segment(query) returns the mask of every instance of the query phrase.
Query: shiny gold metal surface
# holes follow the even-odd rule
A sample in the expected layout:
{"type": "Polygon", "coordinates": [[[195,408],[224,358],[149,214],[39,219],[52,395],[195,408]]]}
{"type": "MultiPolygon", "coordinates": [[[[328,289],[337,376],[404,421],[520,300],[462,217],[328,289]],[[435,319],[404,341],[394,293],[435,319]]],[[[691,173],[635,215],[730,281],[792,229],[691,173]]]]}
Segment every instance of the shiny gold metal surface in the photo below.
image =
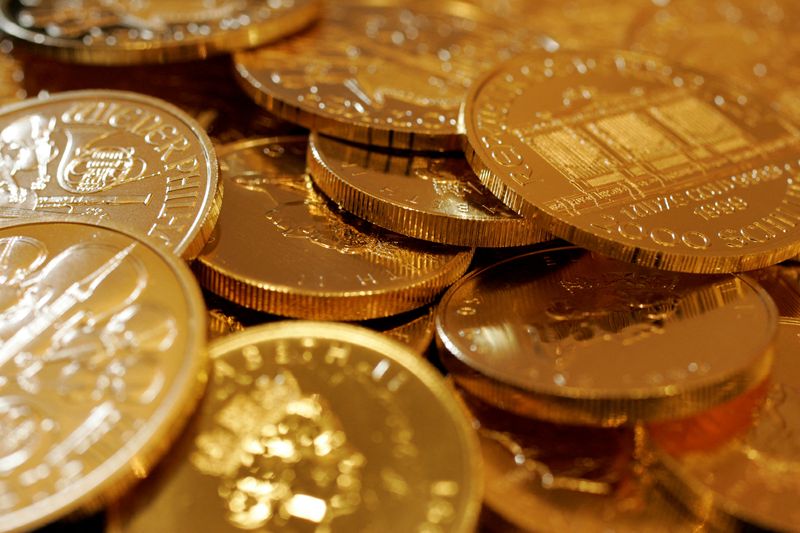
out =
{"type": "Polygon", "coordinates": [[[25,83],[24,85],[25,75],[21,63],[14,58],[11,54],[13,47],[12,43],[7,39],[0,38],[0,106],[26,98],[25,83]]]}
{"type": "Polygon", "coordinates": [[[321,531],[472,531],[477,520],[483,481],[476,439],[464,412],[439,374],[406,347],[375,332],[349,325],[298,321],[259,326],[212,344],[213,371],[207,395],[187,431],[153,476],[111,510],[109,531],[117,533],[164,531],[176,532],[262,530],[321,531]]]}
{"type": "Polygon", "coordinates": [[[423,354],[431,344],[435,335],[434,312],[434,308],[429,308],[424,314],[405,323],[387,330],[383,331],[384,334],[406,345],[419,354],[423,354]]]}
{"type": "Polygon", "coordinates": [[[216,339],[237,332],[244,330],[243,324],[234,316],[221,309],[208,309],[208,336],[210,340],[216,339]]]}
{"type": "Polygon", "coordinates": [[[115,230],[80,223],[34,222],[0,229],[0,488],[0,531],[20,531],[35,527],[76,510],[95,508],[116,496],[144,475],[173,442],[199,397],[206,378],[205,317],[200,293],[187,267],[177,258],[158,247],[115,230]]]}
{"type": "Polygon", "coordinates": [[[416,150],[456,150],[460,148],[457,125],[458,110],[472,81],[500,59],[509,57],[520,48],[533,48],[536,42],[519,31],[514,24],[494,18],[474,6],[449,0],[434,2],[387,0],[352,0],[344,2],[328,2],[318,23],[307,32],[266,48],[236,53],[235,59],[243,87],[260,103],[280,117],[325,134],[365,144],[416,150]]]}
{"type": "Polygon", "coordinates": [[[331,199],[348,212],[386,229],[412,237],[450,245],[477,247],[501,247],[525,245],[553,238],[535,227],[532,221],[524,219],[505,206],[481,184],[461,155],[436,155],[408,152],[393,152],[355,145],[312,133],[309,141],[308,162],[309,173],[316,185],[331,199]]]}
{"type": "Polygon", "coordinates": [[[764,379],[769,371],[777,320],[776,308],[768,296],[754,281],[730,275],[697,276],[653,270],[610,259],[576,248],[562,248],[519,256],[465,276],[443,296],[436,315],[437,338],[443,353],[443,361],[461,388],[503,409],[554,422],[609,426],[688,416],[728,400],[764,379]]]}
{"type": "Polygon", "coordinates": [[[0,226],[43,217],[83,217],[90,223],[117,225],[137,234],[146,236],[187,259],[195,257],[205,243],[218,216],[222,193],[217,174],[217,161],[211,142],[200,126],[182,111],[163,101],[133,93],[117,91],[75,91],[43,99],[31,99],[0,109],[0,226]]]}
{"type": "Polygon", "coordinates": [[[664,269],[700,273],[717,273],[761,268],[796,255],[800,248],[800,191],[797,182],[800,137],[796,128],[755,97],[719,79],[674,66],[657,57],[630,52],[612,51],[541,53],[520,56],[496,68],[473,86],[462,114],[466,135],[467,158],[483,183],[515,211],[532,218],[544,229],[569,241],[619,259],[664,269]]]}
{"type": "Polygon", "coordinates": [[[301,29],[313,21],[319,13],[320,0],[280,0],[269,2],[261,0],[206,0],[200,3],[190,0],[53,0],[42,2],[31,2],[24,0],[1,0],[0,5],[0,29],[37,52],[71,62],[99,64],[130,64],[184,61],[260,45],[278,39],[301,29]]]}
{"type": "Polygon", "coordinates": [[[427,304],[464,273],[473,254],[469,249],[432,245],[387,232],[335,211],[313,187],[305,173],[306,137],[277,137],[231,144],[220,150],[222,174],[226,189],[226,199],[220,219],[208,244],[196,263],[196,272],[202,285],[211,292],[238,304],[265,312],[301,318],[344,320],[361,320],[401,313],[427,304]]]}

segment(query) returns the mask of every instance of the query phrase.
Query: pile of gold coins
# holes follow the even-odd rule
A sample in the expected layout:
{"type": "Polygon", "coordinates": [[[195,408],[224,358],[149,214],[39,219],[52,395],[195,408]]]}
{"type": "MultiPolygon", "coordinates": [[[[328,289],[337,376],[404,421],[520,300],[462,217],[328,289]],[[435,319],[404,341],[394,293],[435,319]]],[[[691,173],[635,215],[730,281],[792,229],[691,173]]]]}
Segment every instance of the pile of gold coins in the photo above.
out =
{"type": "Polygon", "coordinates": [[[339,0],[0,0],[0,532],[37,530],[124,533],[227,531],[367,532],[800,530],[800,358],[800,200],[800,8],[789,0],[339,0]]]}

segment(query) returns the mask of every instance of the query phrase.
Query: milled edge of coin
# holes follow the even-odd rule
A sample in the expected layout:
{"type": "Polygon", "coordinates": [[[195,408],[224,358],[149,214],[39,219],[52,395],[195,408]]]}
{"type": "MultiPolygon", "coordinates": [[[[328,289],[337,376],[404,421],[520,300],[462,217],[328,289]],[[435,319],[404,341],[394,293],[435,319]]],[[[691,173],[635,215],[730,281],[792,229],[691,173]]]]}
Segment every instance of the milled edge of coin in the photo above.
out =
{"type": "Polygon", "coordinates": [[[332,200],[345,210],[382,228],[414,238],[448,245],[476,247],[504,247],[528,245],[548,240],[552,237],[524,218],[488,218],[480,220],[450,216],[443,213],[426,212],[386,201],[352,183],[333,170],[318,145],[318,133],[312,132],[309,138],[307,157],[308,172],[315,184],[332,200]]]}
{"type": "Polygon", "coordinates": [[[773,318],[768,337],[769,342],[760,354],[755,354],[749,365],[721,376],[717,380],[696,386],[686,387],[671,385],[660,387],[660,394],[654,394],[654,389],[632,389],[624,396],[606,393],[602,390],[582,390],[578,387],[570,387],[563,390],[539,390],[527,389],[495,378],[488,367],[478,370],[461,359],[461,353],[443,327],[444,314],[449,301],[461,286],[493,268],[533,255],[581,249],[577,247],[560,247],[516,256],[472,272],[450,287],[442,297],[436,311],[436,344],[443,363],[460,387],[480,399],[497,407],[524,416],[560,423],[611,427],[643,421],[652,421],[687,417],[734,398],[765,379],[771,370],[774,354],[773,342],[777,331],[777,310],[772,300],[761,286],[747,276],[735,275],[759,295],[773,318]]]}
{"type": "MultiPolygon", "coordinates": [[[[43,501],[48,504],[46,510],[35,520],[14,526],[3,531],[25,530],[43,526],[56,519],[66,517],[74,513],[94,513],[116,500],[140,480],[145,478],[178,437],[205,391],[208,379],[208,367],[209,359],[206,340],[206,311],[201,292],[185,262],[141,236],[123,229],[117,224],[98,226],[83,221],[74,216],[67,220],[53,218],[24,222],[0,228],[0,232],[33,225],[48,225],[65,224],[86,226],[95,230],[118,233],[144,245],[165,262],[183,287],[189,309],[186,315],[196,322],[185,327],[188,349],[194,353],[191,369],[187,371],[187,382],[192,382],[182,391],[176,391],[171,395],[176,397],[173,403],[178,406],[169,417],[169,408],[162,405],[155,411],[151,419],[159,416],[163,419],[161,424],[139,439],[147,444],[118,469],[109,474],[107,469],[94,469],[90,475],[81,479],[93,478],[91,482],[92,488],[84,494],[83,501],[79,494],[76,498],[70,491],[69,502],[54,510],[49,501],[52,495],[43,501]]],[[[116,455],[130,453],[129,446],[114,452],[105,462],[109,461],[116,455]]],[[[39,501],[27,508],[41,506],[43,502],[39,501]]]]}
{"type": "Polygon", "coordinates": [[[301,30],[316,20],[320,13],[322,1],[312,0],[302,8],[294,8],[277,19],[266,20],[255,28],[246,27],[237,31],[213,33],[200,39],[192,40],[171,41],[166,44],[155,41],[141,41],[112,45],[88,46],[79,41],[51,37],[25,28],[10,19],[7,13],[10,0],[0,0],[0,29],[15,40],[18,44],[35,52],[55,59],[76,63],[100,65],[132,65],[148,63],[163,63],[187,61],[231,52],[237,50],[264,45],[301,30]]]}

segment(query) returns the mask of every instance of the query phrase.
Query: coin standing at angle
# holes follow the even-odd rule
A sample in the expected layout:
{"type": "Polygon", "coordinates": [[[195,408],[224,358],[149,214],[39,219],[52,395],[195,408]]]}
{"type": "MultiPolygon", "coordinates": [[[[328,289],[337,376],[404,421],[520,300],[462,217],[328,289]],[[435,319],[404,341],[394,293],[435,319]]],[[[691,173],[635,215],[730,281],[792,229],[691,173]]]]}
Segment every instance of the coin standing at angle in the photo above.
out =
{"type": "Polygon", "coordinates": [[[307,137],[277,137],[234,143],[219,150],[222,174],[226,189],[226,199],[217,227],[195,266],[200,284],[213,293],[243,306],[270,313],[302,318],[346,320],[361,320],[398,314],[427,304],[464,273],[473,254],[469,249],[432,245],[387,232],[335,210],[313,187],[305,172],[307,137]]]}
{"type": "Polygon", "coordinates": [[[143,477],[176,436],[199,397],[205,381],[205,317],[201,295],[188,268],[168,251],[118,231],[80,223],[30,223],[0,229],[0,461],[3,473],[0,503],[0,532],[27,530],[80,509],[93,509],[123,491],[138,478],[143,477]]]}

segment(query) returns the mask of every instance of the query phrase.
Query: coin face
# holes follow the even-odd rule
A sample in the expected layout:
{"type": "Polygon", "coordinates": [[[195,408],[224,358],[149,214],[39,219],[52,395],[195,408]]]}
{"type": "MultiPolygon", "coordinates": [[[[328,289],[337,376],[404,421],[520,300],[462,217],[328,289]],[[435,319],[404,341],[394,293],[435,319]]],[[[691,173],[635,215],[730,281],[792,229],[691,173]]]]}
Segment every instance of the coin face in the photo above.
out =
{"type": "Polygon", "coordinates": [[[281,117],[326,134],[366,144],[411,149],[455,150],[460,148],[457,136],[458,110],[472,81],[499,59],[508,58],[525,39],[513,29],[513,25],[493,18],[474,6],[449,1],[404,3],[394,0],[363,0],[327,3],[320,21],[309,31],[266,48],[238,53],[235,58],[243,86],[256,100],[281,117]]]}
{"type": "Polygon", "coordinates": [[[217,176],[217,160],[208,137],[193,119],[166,102],[136,94],[116,91],[75,91],[44,99],[33,99],[2,108],[0,115],[0,226],[40,217],[79,216],[94,224],[112,224],[149,237],[187,259],[194,258],[205,243],[218,215],[222,195],[217,176]]]}
{"type": "Polygon", "coordinates": [[[43,2],[30,2],[23,0],[3,0],[0,4],[0,28],[23,44],[33,47],[39,52],[73,62],[101,64],[132,64],[189,60],[238,49],[260,45],[287,35],[308,25],[318,15],[320,0],[279,0],[271,2],[260,0],[206,0],[199,4],[190,0],[58,0],[43,2]]]}
{"type": "Polygon", "coordinates": [[[309,144],[308,161],[310,175],[322,191],[345,210],[386,229],[420,239],[452,245],[483,247],[519,246],[547,240],[550,236],[539,230],[532,222],[521,217],[505,206],[482,185],[462,156],[383,151],[350,144],[312,133],[309,144]]]}
{"type": "Polygon", "coordinates": [[[436,313],[437,336],[455,380],[469,392],[505,409],[556,422],[611,426],[637,421],[685,417],[732,398],[763,379],[768,374],[777,318],[773,302],[754,281],[729,275],[699,277],[647,269],[573,248],[563,248],[518,256],[464,277],[444,295],[436,313]]]}
{"type": "Polygon", "coordinates": [[[222,174],[226,189],[226,199],[220,219],[208,244],[196,264],[196,271],[202,285],[211,292],[244,306],[271,313],[302,318],[346,320],[361,320],[401,313],[430,303],[440,291],[453,282],[466,270],[472,255],[469,249],[431,245],[390,233],[338,212],[314,189],[305,173],[306,137],[278,137],[232,144],[220,151],[222,174]]]}
{"type": "Polygon", "coordinates": [[[522,55],[496,68],[473,87],[462,114],[467,134],[467,157],[476,173],[494,194],[519,213],[536,219],[541,227],[566,240],[619,259],[669,270],[709,273],[756,269],[793,256],[800,250],[800,194],[795,182],[800,152],[799,132],[755,98],[711,77],[672,66],[657,57],[627,52],[608,51],[595,53],[564,52],[522,55]]]}
{"type": "Polygon", "coordinates": [[[142,532],[169,526],[170,531],[232,531],[253,530],[326,531],[472,531],[477,520],[482,482],[477,444],[465,414],[440,376],[414,352],[378,333],[347,325],[312,322],[282,322],[251,329],[218,342],[212,347],[213,370],[208,393],[187,431],[153,476],[111,510],[110,531],[142,532]]]}
{"type": "Polygon", "coordinates": [[[0,531],[28,530],[79,509],[98,505],[122,491],[147,472],[178,433],[199,396],[205,380],[205,322],[201,295],[185,264],[161,248],[118,231],[79,223],[33,223],[0,229],[0,465],[0,531]]]}

